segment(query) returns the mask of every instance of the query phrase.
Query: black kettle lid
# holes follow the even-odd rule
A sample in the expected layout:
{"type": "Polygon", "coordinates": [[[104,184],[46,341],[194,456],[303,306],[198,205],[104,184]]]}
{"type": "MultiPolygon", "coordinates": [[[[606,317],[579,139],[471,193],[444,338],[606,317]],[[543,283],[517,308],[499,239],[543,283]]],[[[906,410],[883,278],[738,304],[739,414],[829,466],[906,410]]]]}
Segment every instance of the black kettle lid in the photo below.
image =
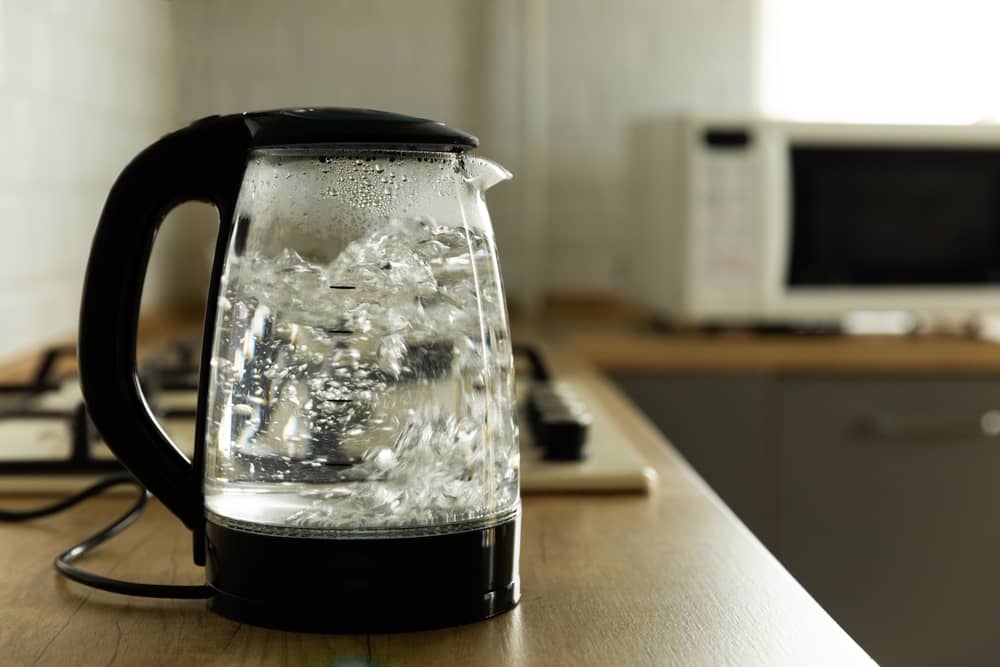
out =
{"type": "Polygon", "coordinates": [[[479,142],[475,136],[433,120],[368,109],[326,107],[270,110],[244,113],[243,117],[251,136],[251,145],[255,147],[334,143],[374,145],[392,147],[461,151],[476,148],[479,142]]]}

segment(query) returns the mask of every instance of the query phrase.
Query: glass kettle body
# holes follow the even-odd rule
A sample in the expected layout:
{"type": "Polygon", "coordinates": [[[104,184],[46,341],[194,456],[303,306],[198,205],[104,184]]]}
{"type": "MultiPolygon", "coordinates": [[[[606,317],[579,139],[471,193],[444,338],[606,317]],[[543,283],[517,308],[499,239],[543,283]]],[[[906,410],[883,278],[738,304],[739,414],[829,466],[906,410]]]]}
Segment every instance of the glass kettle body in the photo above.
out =
{"type": "Polygon", "coordinates": [[[80,361],[82,388],[94,421],[121,462],[195,532],[195,560],[205,565],[212,609],[241,621],[290,629],[323,630],[411,629],[477,620],[512,607],[518,601],[519,461],[509,330],[495,244],[483,192],[510,174],[492,162],[466,154],[476,139],[438,123],[372,111],[325,109],[266,112],[206,119],[164,138],[134,160],[112,189],[92,249],[81,312],[80,361]],[[194,461],[188,462],[164,437],[141,396],[135,374],[135,331],[141,282],[155,230],[167,210],[183,199],[211,200],[220,210],[221,225],[205,336],[194,461]]]}

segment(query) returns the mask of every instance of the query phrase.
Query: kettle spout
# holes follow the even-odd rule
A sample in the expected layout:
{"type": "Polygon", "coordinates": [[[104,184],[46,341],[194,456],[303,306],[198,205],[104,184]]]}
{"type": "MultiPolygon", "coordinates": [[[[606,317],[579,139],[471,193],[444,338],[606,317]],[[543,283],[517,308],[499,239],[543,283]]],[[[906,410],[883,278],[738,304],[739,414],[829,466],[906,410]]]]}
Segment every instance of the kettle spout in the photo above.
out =
{"type": "Polygon", "coordinates": [[[478,156],[467,156],[465,160],[465,170],[466,182],[477,189],[481,194],[498,183],[511,179],[513,175],[507,169],[495,162],[478,156]]]}

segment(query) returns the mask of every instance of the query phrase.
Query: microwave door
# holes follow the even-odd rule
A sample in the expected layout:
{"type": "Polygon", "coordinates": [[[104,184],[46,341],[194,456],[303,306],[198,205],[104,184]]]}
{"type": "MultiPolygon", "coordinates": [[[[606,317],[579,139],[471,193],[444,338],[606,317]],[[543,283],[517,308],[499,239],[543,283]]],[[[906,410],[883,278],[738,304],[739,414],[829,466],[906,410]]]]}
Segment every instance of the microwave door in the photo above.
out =
{"type": "Polygon", "coordinates": [[[789,288],[883,288],[1000,285],[1000,150],[986,148],[809,146],[797,145],[790,150],[791,192],[790,249],[786,281],[789,288]]]}

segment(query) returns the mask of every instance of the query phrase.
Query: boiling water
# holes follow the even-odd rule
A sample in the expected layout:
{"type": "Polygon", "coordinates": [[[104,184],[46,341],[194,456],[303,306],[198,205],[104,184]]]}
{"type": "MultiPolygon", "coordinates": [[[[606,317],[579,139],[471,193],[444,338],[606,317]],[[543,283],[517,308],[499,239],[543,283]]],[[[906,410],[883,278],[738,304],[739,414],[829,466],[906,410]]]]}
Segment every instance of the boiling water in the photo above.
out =
{"type": "Polygon", "coordinates": [[[429,219],[395,220],[346,246],[331,263],[313,262],[288,248],[276,256],[230,256],[219,305],[206,451],[206,506],[222,520],[279,532],[318,531],[335,535],[457,529],[501,520],[516,510],[518,499],[518,456],[509,341],[492,240],[477,231],[435,224],[429,219]]]}

